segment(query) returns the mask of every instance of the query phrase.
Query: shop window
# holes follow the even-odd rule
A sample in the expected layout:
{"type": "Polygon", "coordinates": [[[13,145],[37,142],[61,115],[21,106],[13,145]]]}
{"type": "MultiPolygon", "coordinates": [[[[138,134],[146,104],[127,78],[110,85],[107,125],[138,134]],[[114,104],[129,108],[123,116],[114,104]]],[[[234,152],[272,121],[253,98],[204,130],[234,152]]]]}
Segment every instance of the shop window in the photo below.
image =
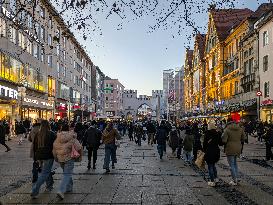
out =
{"type": "Polygon", "coordinates": [[[6,26],[7,28],[6,21],[4,19],[0,18],[0,37],[6,37],[6,26]]]}
{"type": "Polygon", "coordinates": [[[2,53],[0,53],[0,77],[4,79],[10,80],[10,81],[18,83],[19,82],[21,77],[23,73],[23,67],[22,63],[21,63],[15,59],[6,55],[2,53]]]}
{"type": "Polygon", "coordinates": [[[25,66],[26,72],[25,70],[26,74],[25,79],[26,77],[25,83],[24,81],[25,86],[41,91],[46,92],[47,88],[47,80],[45,76],[38,70],[40,69],[35,69],[30,66],[31,65],[27,65],[25,66]]]}
{"type": "Polygon", "coordinates": [[[265,98],[269,97],[269,82],[265,82],[264,85],[264,96],[265,98]]]}
{"type": "Polygon", "coordinates": [[[56,83],[55,79],[49,76],[48,79],[48,92],[49,96],[55,96],[56,94],[56,83]]]}
{"type": "Polygon", "coordinates": [[[263,57],[263,70],[264,72],[268,70],[268,55],[267,55],[263,57]]]}

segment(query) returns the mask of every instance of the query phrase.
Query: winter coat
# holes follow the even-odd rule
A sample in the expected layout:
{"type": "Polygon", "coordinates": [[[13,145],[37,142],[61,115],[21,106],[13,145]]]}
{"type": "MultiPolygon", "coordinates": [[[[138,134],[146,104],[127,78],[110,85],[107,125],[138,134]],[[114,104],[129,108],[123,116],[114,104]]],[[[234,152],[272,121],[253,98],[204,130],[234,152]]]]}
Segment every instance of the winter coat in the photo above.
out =
{"type": "Polygon", "coordinates": [[[204,136],[203,149],[204,153],[205,151],[205,160],[207,163],[208,164],[213,164],[219,161],[220,157],[220,150],[219,146],[223,145],[222,144],[221,133],[216,131],[215,129],[211,129],[206,131],[204,136]]]}
{"type": "Polygon", "coordinates": [[[5,126],[4,125],[0,125],[0,144],[4,144],[5,142],[5,132],[6,134],[5,126]]]}
{"type": "Polygon", "coordinates": [[[237,124],[233,122],[232,123],[228,123],[226,128],[225,129],[222,137],[222,141],[224,144],[225,152],[227,156],[230,155],[234,155],[239,156],[241,153],[242,145],[244,141],[245,138],[245,134],[242,128],[237,124]]]}
{"type": "Polygon", "coordinates": [[[32,145],[33,143],[33,148],[34,160],[43,160],[54,159],[53,152],[52,154],[53,148],[53,144],[56,138],[55,132],[49,131],[48,135],[45,140],[44,145],[43,147],[38,147],[38,143],[37,140],[39,137],[39,132],[37,132],[33,139],[32,145]]]}
{"type": "Polygon", "coordinates": [[[153,123],[151,122],[149,122],[146,127],[147,129],[147,133],[155,133],[156,131],[156,129],[153,123]]]}
{"type": "Polygon", "coordinates": [[[176,149],[179,145],[179,134],[177,130],[172,130],[169,135],[169,145],[172,149],[176,149]]]}
{"type": "Polygon", "coordinates": [[[269,129],[266,133],[264,137],[267,144],[271,146],[273,146],[273,129],[271,128],[269,128],[269,129]]]}
{"type": "Polygon", "coordinates": [[[81,154],[82,147],[78,140],[76,138],[76,133],[67,131],[62,131],[64,132],[57,133],[57,137],[53,145],[53,152],[54,158],[58,160],[58,162],[66,162],[72,159],[71,157],[72,147],[73,143],[74,145],[76,150],[81,154]]]}
{"type": "Polygon", "coordinates": [[[26,130],[23,124],[18,123],[16,127],[15,131],[17,135],[26,133],[26,130]]]}
{"type": "Polygon", "coordinates": [[[92,126],[90,126],[86,131],[84,135],[84,141],[83,139],[84,143],[88,146],[86,147],[91,147],[98,148],[100,146],[100,142],[102,134],[100,130],[92,126]]]}
{"type": "Polygon", "coordinates": [[[183,149],[188,152],[191,152],[193,148],[194,136],[190,134],[185,134],[185,137],[183,143],[183,149]]]}
{"type": "Polygon", "coordinates": [[[103,143],[106,144],[115,144],[115,140],[118,139],[119,139],[119,135],[118,131],[114,128],[110,130],[107,130],[107,127],[103,133],[102,138],[103,143]]]}
{"type": "Polygon", "coordinates": [[[159,128],[157,130],[155,137],[155,139],[158,145],[166,145],[166,144],[168,133],[165,127],[163,126],[159,126],[159,128]]]}
{"type": "Polygon", "coordinates": [[[40,128],[40,123],[35,123],[37,124],[34,124],[29,134],[28,139],[31,143],[32,142],[30,150],[30,158],[34,158],[33,144],[34,138],[38,133],[40,128]]]}

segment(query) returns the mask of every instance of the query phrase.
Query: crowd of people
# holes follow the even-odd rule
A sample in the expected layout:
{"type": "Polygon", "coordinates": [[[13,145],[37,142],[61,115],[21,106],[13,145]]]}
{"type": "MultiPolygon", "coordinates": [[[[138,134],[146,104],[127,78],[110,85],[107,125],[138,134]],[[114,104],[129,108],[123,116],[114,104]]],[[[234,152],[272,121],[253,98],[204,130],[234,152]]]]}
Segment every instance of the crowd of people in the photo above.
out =
{"type": "MultiPolygon", "coordinates": [[[[163,120],[160,122],[150,120],[129,122],[123,121],[85,121],[83,122],[79,119],[70,122],[66,119],[55,121],[38,119],[32,124],[28,119],[21,122],[15,122],[14,132],[17,137],[19,146],[26,137],[31,143],[30,156],[33,160],[32,175],[33,186],[31,195],[35,200],[38,196],[41,185],[45,183],[47,191],[51,191],[53,187],[54,161],[58,163],[63,170],[63,176],[58,189],[57,195],[60,199],[64,199],[64,194],[73,191],[73,182],[72,177],[75,162],[82,160],[83,150],[87,149],[87,169],[96,169],[97,155],[98,148],[103,144],[105,152],[103,168],[108,174],[110,171],[110,167],[114,170],[117,159],[116,151],[120,144],[120,138],[128,137],[131,143],[141,146],[146,140],[149,146],[156,144],[160,160],[163,160],[168,144],[171,149],[172,156],[184,160],[185,165],[193,165],[203,152],[203,160],[207,163],[209,178],[208,186],[216,186],[218,179],[216,164],[220,158],[220,147],[223,146],[231,172],[232,179],[230,185],[238,185],[238,171],[237,158],[242,154],[244,145],[248,140],[249,136],[256,136],[258,141],[261,143],[265,142],[266,148],[266,160],[273,160],[273,155],[271,149],[273,145],[273,125],[260,122],[243,122],[237,123],[231,119],[225,120],[214,119],[206,120],[184,121],[177,123],[173,123],[163,120]]],[[[0,121],[0,143],[5,146],[7,152],[11,150],[6,144],[5,141],[10,139],[11,128],[6,121],[0,121]]]]}

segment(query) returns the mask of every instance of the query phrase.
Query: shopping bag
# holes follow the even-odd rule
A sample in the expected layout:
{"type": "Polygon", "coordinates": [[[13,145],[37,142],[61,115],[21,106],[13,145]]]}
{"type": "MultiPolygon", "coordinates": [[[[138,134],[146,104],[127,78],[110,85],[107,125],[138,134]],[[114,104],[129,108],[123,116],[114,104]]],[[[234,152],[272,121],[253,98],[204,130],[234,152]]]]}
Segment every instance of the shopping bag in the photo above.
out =
{"type": "Polygon", "coordinates": [[[76,159],[80,157],[80,154],[76,149],[74,144],[72,144],[71,157],[72,159],[76,159]]]}
{"type": "Polygon", "coordinates": [[[199,150],[198,149],[197,158],[195,162],[196,166],[200,169],[205,169],[205,162],[204,158],[205,154],[203,151],[199,150]]]}

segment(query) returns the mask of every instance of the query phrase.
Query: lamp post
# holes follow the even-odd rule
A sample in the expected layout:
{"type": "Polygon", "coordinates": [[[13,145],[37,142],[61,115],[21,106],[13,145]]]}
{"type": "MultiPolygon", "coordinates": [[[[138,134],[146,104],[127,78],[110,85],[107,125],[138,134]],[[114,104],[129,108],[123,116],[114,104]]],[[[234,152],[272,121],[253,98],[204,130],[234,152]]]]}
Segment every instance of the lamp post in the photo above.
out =
{"type": "Polygon", "coordinates": [[[26,95],[26,88],[22,86],[23,87],[18,87],[18,94],[20,97],[20,106],[19,110],[20,116],[20,120],[23,121],[23,99],[26,95]]]}

